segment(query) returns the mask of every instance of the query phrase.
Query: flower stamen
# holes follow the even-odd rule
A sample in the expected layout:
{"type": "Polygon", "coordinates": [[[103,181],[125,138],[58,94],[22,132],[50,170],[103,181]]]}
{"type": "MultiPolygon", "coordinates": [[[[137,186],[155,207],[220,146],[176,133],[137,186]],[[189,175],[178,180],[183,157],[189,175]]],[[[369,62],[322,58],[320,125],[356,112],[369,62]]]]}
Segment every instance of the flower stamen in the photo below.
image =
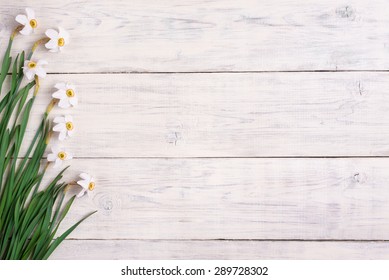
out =
{"type": "Polygon", "coordinates": [[[75,95],[74,91],[72,89],[68,89],[67,91],[66,89],[66,95],[69,97],[74,97],[75,95]]]}
{"type": "Polygon", "coordinates": [[[32,21],[31,19],[29,23],[32,28],[36,28],[37,26],[37,21],[34,19],[32,19],[32,21]]]}
{"type": "Polygon", "coordinates": [[[90,191],[93,191],[95,187],[95,183],[94,182],[90,182],[88,188],[90,191]]]}
{"type": "Polygon", "coordinates": [[[59,152],[58,154],[58,158],[62,160],[65,160],[67,156],[68,155],[64,152],[59,152]]]}
{"type": "Polygon", "coordinates": [[[74,128],[74,126],[72,122],[67,122],[66,124],[66,128],[68,131],[72,131],[74,128]]]}
{"type": "Polygon", "coordinates": [[[59,38],[57,43],[59,47],[63,47],[65,45],[65,41],[64,38],[59,38]]]}
{"type": "Polygon", "coordinates": [[[28,68],[32,69],[36,67],[37,65],[37,63],[33,61],[31,61],[27,64],[28,68]]]}

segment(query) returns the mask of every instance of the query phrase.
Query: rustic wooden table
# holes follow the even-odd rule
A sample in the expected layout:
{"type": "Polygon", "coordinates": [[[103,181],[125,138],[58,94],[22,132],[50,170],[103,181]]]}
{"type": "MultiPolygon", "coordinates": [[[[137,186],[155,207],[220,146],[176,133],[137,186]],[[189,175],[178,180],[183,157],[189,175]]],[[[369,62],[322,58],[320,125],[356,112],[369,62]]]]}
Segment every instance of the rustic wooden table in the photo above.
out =
{"type": "MultiPolygon", "coordinates": [[[[253,258],[298,259],[389,258],[389,73],[389,3],[385,0],[349,0],[346,5],[334,0],[261,0],[220,1],[198,0],[109,0],[77,1],[21,0],[12,2],[1,0],[0,8],[1,48],[3,52],[11,29],[17,26],[13,18],[27,7],[34,8],[41,23],[37,32],[43,34],[46,28],[61,26],[69,30],[72,41],[62,54],[47,54],[41,49],[35,56],[47,58],[49,75],[44,81],[30,125],[37,124],[56,82],[65,81],[73,82],[78,86],[80,105],[71,111],[77,124],[77,135],[66,144],[76,155],[67,176],[72,179],[81,169],[97,176],[97,187],[92,197],[78,200],[66,223],[70,224],[87,212],[98,208],[98,213],[80,226],[52,257],[56,259],[244,259],[253,258]]],[[[37,35],[17,38],[16,51],[41,37],[37,35]]],[[[65,113],[57,109],[54,114],[65,113]]]]}

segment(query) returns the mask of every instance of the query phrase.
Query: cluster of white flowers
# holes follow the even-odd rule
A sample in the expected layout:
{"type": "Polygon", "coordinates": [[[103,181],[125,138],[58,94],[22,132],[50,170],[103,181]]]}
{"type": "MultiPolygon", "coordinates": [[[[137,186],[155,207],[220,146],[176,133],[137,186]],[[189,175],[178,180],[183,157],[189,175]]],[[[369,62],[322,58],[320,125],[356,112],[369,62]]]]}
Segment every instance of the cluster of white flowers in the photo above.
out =
{"type": "MultiPolygon", "coordinates": [[[[76,106],[78,103],[78,99],[75,86],[70,83],[57,83],[54,87],[56,89],[52,96],[60,108],[68,109],[68,108],[76,106]]],[[[53,29],[48,29],[45,33],[47,37],[43,39],[46,48],[51,52],[60,52],[70,41],[69,33],[64,29],[59,26],[58,31],[53,29]]],[[[54,118],[53,122],[56,123],[52,130],[58,134],[58,140],[63,141],[74,135],[75,128],[72,115],[65,115],[63,116],[54,118]]],[[[48,62],[44,60],[35,60],[31,59],[24,62],[23,72],[28,81],[38,77],[41,78],[46,78],[46,71],[44,67],[48,62]]],[[[32,9],[26,8],[26,14],[16,16],[16,21],[21,24],[19,31],[21,35],[29,35],[35,32],[35,30],[38,26],[38,22],[36,18],[35,13],[32,9]]],[[[73,155],[60,146],[56,145],[51,148],[51,152],[47,157],[47,161],[56,168],[60,167],[64,162],[72,159],[73,155]]],[[[76,182],[83,189],[78,193],[77,197],[81,197],[95,188],[95,181],[93,177],[86,173],[82,173],[78,176],[82,179],[76,182]]]]}
{"type": "MultiPolygon", "coordinates": [[[[45,47],[51,52],[58,52],[63,50],[64,46],[70,42],[69,37],[70,39],[69,33],[63,28],[59,27],[58,31],[53,29],[48,29],[45,33],[47,37],[45,47]]],[[[26,15],[22,14],[15,17],[16,21],[21,24],[22,28],[19,32],[23,35],[30,35],[35,32],[35,31],[38,26],[38,22],[34,12],[31,8],[26,8],[26,15]]],[[[32,80],[36,76],[43,79],[46,75],[46,71],[43,66],[48,65],[47,61],[43,60],[25,60],[23,70],[27,79],[32,80]]]]}

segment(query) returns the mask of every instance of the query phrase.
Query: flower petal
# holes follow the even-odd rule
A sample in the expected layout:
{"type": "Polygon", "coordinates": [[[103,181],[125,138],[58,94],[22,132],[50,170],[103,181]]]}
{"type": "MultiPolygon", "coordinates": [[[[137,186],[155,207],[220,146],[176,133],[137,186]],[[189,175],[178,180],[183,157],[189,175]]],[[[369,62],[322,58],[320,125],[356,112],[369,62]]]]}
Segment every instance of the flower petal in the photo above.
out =
{"type": "Polygon", "coordinates": [[[35,14],[34,10],[31,9],[31,8],[27,8],[25,9],[27,16],[27,17],[29,20],[34,19],[35,19],[35,14]]]}
{"type": "Polygon", "coordinates": [[[58,104],[59,107],[65,109],[69,108],[71,106],[69,102],[69,99],[67,98],[64,98],[60,99],[60,100],[58,104]]]}
{"type": "Polygon", "coordinates": [[[57,47],[57,43],[56,40],[58,39],[52,39],[48,41],[45,45],[46,48],[51,49],[55,48],[57,47]]]}
{"type": "Polygon", "coordinates": [[[72,160],[73,158],[73,154],[69,153],[67,153],[66,161],[67,160],[72,160]]]}
{"type": "Polygon", "coordinates": [[[89,181],[85,180],[79,180],[81,181],[77,181],[77,184],[81,186],[82,188],[87,189],[89,185],[89,181]]]}
{"type": "Polygon", "coordinates": [[[67,135],[67,131],[66,130],[62,130],[64,131],[61,131],[58,138],[60,141],[64,141],[66,139],[67,135]]]}
{"type": "Polygon", "coordinates": [[[53,98],[60,99],[67,98],[66,93],[64,90],[59,90],[55,92],[52,95],[53,98]]]}
{"type": "Polygon", "coordinates": [[[15,19],[17,22],[23,25],[26,25],[28,23],[28,19],[26,15],[17,15],[15,19]]]}
{"type": "Polygon", "coordinates": [[[56,160],[57,159],[57,155],[56,155],[52,153],[50,154],[48,154],[47,157],[47,161],[52,162],[56,160]]]}
{"type": "Polygon", "coordinates": [[[55,123],[63,123],[63,125],[66,121],[66,118],[64,117],[55,117],[53,121],[55,123]]]}
{"type": "Polygon", "coordinates": [[[91,177],[88,173],[82,173],[78,176],[81,178],[85,180],[88,180],[89,181],[91,177]]]}
{"type": "Polygon", "coordinates": [[[54,87],[58,89],[66,90],[67,88],[66,87],[66,83],[56,83],[54,87]]]}
{"type": "Polygon", "coordinates": [[[52,146],[51,149],[54,155],[55,153],[56,157],[57,155],[61,150],[61,147],[60,147],[56,145],[54,146],[52,146]]]}
{"type": "Polygon", "coordinates": [[[87,190],[83,188],[82,189],[76,196],[78,198],[82,198],[80,197],[84,196],[87,190]]]}
{"type": "Polygon", "coordinates": [[[52,48],[48,51],[51,52],[56,53],[60,51],[60,49],[57,45],[55,48],[52,48]]]}
{"type": "Polygon", "coordinates": [[[24,70],[24,75],[26,76],[28,80],[32,80],[34,78],[35,74],[34,75],[33,71],[27,70],[25,72],[24,70]]]}
{"type": "Polygon", "coordinates": [[[58,27],[59,31],[59,35],[57,35],[61,38],[64,38],[65,42],[65,44],[68,44],[69,42],[70,37],[68,32],[63,28],[62,27],[58,27]]]}
{"type": "Polygon", "coordinates": [[[33,32],[33,28],[28,24],[27,23],[21,31],[20,29],[20,34],[25,35],[31,35],[33,32]]]}
{"type": "Polygon", "coordinates": [[[46,71],[41,67],[36,67],[36,75],[41,78],[45,78],[46,76],[46,71]]]}
{"type": "Polygon", "coordinates": [[[73,106],[77,106],[78,104],[78,98],[76,97],[72,97],[74,98],[69,98],[69,103],[73,106]]]}
{"type": "Polygon", "coordinates": [[[39,60],[37,63],[37,66],[49,65],[47,64],[49,63],[45,60],[41,60],[43,59],[39,60]]]}
{"type": "Polygon", "coordinates": [[[60,168],[58,167],[62,166],[63,162],[61,159],[57,158],[55,161],[54,168],[60,168]]]}
{"type": "Polygon", "coordinates": [[[53,131],[58,132],[65,131],[66,133],[66,127],[65,123],[61,123],[57,124],[57,125],[53,127],[53,131]]]}
{"type": "Polygon", "coordinates": [[[76,88],[75,84],[71,83],[66,83],[66,89],[72,89],[74,92],[76,89],[76,88]]]}
{"type": "Polygon", "coordinates": [[[56,40],[58,39],[58,32],[56,30],[52,29],[47,29],[45,33],[47,37],[51,38],[49,39],[55,39],[50,41],[54,41],[56,46],[57,42],[56,40]]]}
{"type": "Polygon", "coordinates": [[[66,123],[67,122],[73,122],[73,117],[70,115],[66,115],[64,119],[66,123]]]}

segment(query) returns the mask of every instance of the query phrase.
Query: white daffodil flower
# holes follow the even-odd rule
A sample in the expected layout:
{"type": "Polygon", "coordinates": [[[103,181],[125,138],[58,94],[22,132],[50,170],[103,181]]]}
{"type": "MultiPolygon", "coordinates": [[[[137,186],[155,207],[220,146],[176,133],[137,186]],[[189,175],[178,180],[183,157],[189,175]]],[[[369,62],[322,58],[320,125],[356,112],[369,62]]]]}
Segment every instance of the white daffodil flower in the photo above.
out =
{"type": "Polygon", "coordinates": [[[89,195],[90,192],[94,190],[95,186],[95,181],[93,177],[86,173],[81,173],[79,176],[82,180],[77,181],[77,184],[82,187],[82,189],[77,195],[78,198],[82,197],[86,193],[89,195]]]}
{"type": "Polygon", "coordinates": [[[51,52],[57,52],[62,51],[63,47],[69,43],[69,38],[70,38],[69,34],[66,30],[61,27],[59,27],[57,33],[57,31],[53,29],[49,29],[45,32],[46,36],[50,39],[48,43],[45,44],[45,47],[51,52]]]}
{"type": "Polygon", "coordinates": [[[24,63],[23,72],[25,76],[26,76],[28,80],[32,80],[35,76],[35,75],[41,78],[45,78],[46,76],[46,72],[43,66],[48,64],[48,62],[44,60],[32,61],[34,60],[26,60],[24,63]]]}
{"type": "Polygon", "coordinates": [[[26,11],[26,15],[22,14],[21,15],[17,15],[15,19],[17,22],[24,26],[24,28],[19,32],[23,35],[28,35],[32,34],[37,27],[37,21],[35,17],[35,13],[32,9],[28,8],[26,8],[25,11],[26,11]]]}
{"type": "Polygon", "coordinates": [[[61,142],[69,137],[73,137],[72,136],[74,132],[74,128],[73,117],[69,115],[67,115],[63,117],[58,117],[54,118],[53,122],[58,124],[53,127],[53,131],[58,132],[59,132],[59,136],[58,138],[61,142]]]}
{"type": "Polygon", "coordinates": [[[63,162],[69,160],[70,160],[74,157],[73,156],[62,148],[58,146],[51,147],[52,153],[48,154],[47,158],[48,162],[53,162],[54,164],[54,168],[58,168],[58,167],[62,166],[63,162]]]}
{"type": "Polygon", "coordinates": [[[56,89],[57,87],[57,91],[52,94],[53,99],[54,98],[59,99],[58,107],[62,108],[69,108],[71,106],[75,107],[78,103],[78,98],[77,98],[74,85],[69,83],[57,83],[55,86],[56,89]]]}

